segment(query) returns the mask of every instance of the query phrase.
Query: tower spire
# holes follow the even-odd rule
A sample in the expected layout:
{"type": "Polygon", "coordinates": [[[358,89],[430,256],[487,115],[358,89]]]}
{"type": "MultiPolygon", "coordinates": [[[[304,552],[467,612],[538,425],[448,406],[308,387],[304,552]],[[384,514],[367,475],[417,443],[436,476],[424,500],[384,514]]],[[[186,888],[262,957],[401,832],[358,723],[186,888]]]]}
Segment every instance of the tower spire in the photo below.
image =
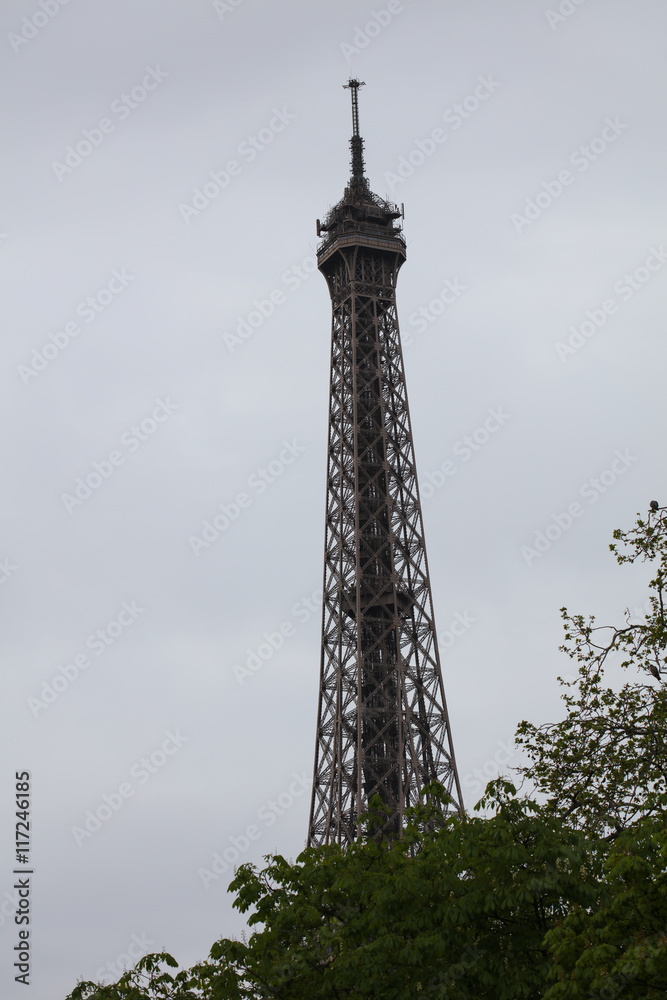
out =
{"type": "Polygon", "coordinates": [[[351,180],[363,183],[364,177],[363,140],[360,135],[359,128],[358,95],[358,89],[366,84],[356,79],[350,78],[347,84],[343,85],[344,89],[351,89],[353,135],[350,140],[351,156],[351,180]]]}

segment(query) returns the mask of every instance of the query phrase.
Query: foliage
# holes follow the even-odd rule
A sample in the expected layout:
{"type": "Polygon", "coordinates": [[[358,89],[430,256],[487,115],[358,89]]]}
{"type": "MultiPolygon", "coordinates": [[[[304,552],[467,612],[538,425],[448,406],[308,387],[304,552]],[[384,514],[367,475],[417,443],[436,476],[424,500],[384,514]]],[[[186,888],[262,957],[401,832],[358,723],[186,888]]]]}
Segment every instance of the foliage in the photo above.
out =
{"type": "Polygon", "coordinates": [[[550,979],[557,981],[545,995],[548,1000],[578,1000],[582,997],[598,997],[602,1000],[647,1000],[667,995],[667,823],[663,815],[640,821],[633,829],[625,830],[609,844],[597,904],[591,911],[577,906],[545,936],[552,961],[550,979]]]}
{"type": "MultiPolygon", "coordinates": [[[[667,994],[667,701],[660,674],[667,664],[663,588],[667,573],[667,527],[661,510],[627,532],[616,532],[612,550],[620,564],[646,559],[657,565],[646,620],[606,629],[563,609],[566,651],[578,664],[577,680],[564,683],[565,720],[543,727],[521,722],[518,735],[531,761],[523,773],[535,783],[540,803],[518,796],[513,785],[501,779],[491,783],[473,815],[453,815],[434,828],[432,805],[414,809],[400,842],[391,843],[369,834],[344,850],[332,845],[304,851],[293,864],[279,855],[267,857],[263,871],[247,864],[238,869],[230,888],[253,933],[246,942],[223,939],[214,944],[207,962],[171,975],[177,964],[168,954],[148,956],[111,987],[81,982],[67,1000],[416,1000],[647,1000],[667,994]],[[632,677],[617,690],[605,681],[604,670],[615,658],[632,677]]],[[[371,813],[366,830],[382,827],[371,813]]]]}
{"type": "Polygon", "coordinates": [[[187,997],[240,998],[386,998],[390,1000],[485,997],[510,1000],[541,997],[550,962],[543,941],[546,932],[575,905],[590,906],[597,862],[580,832],[568,829],[555,817],[544,818],[534,803],[516,798],[514,787],[499,780],[490,787],[483,804],[496,812],[492,818],[451,816],[441,830],[429,832],[424,810],[416,810],[400,842],[362,840],[343,851],[335,845],[304,851],[294,865],[277,855],[259,872],[251,865],[241,865],[231,886],[240,912],[252,911],[249,926],[262,928],[246,942],[223,940],[214,945],[208,962],[191,970],[192,981],[165,979],[172,991],[134,993],[122,982],[115,992],[95,992],[90,983],[70,1000],[135,1000],[135,996],[179,1000],[187,997]],[[200,983],[210,992],[195,992],[200,983]]]}
{"type": "Polygon", "coordinates": [[[191,1000],[204,996],[200,993],[188,992],[187,979],[191,978],[187,972],[181,972],[174,976],[161,967],[175,968],[179,965],[174,958],[167,953],[147,955],[140,959],[134,969],[126,973],[113,985],[96,984],[89,981],[79,983],[66,1000],[191,1000]]]}
{"type": "Polygon", "coordinates": [[[417,809],[402,841],[392,844],[367,839],[342,852],[338,847],[306,850],[293,867],[280,858],[260,874],[249,865],[240,869],[232,886],[240,909],[256,908],[251,920],[264,926],[247,944],[222,942],[215,955],[234,968],[241,986],[234,997],[346,998],[381,997],[387,1000],[484,997],[507,999],[540,997],[549,961],[542,939],[556,916],[565,914],[569,905],[589,903],[590,883],[584,873],[595,860],[588,857],[585,839],[553,818],[545,820],[532,802],[516,799],[513,786],[499,782],[489,790],[488,803],[496,808],[492,819],[451,817],[440,831],[428,834],[417,809]]]}
{"type": "Polygon", "coordinates": [[[664,589],[667,576],[667,524],[662,510],[643,521],[639,516],[635,528],[628,532],[614,531],[615,543],[610,546],[620,565],[647,559],[657,561],[657,569],[649,585],[651,590],[645,621],[632,621],[628,608],[624,626],[598,626],[593,616],[570,615],[564,607],[562,613],[565,625],[565,644],[560,648],[579,664],[576,681],[560,681],[566,689],[563,699],[568,711],[564,721],[537,727],[525,721],[520,724],[516,738],[533,762],[524,773],[546,797],[551,810],[593,835],[616,835],[647,815],[662,813],[667,803],[667,688],[661,682],[661,671],[667,663],[667,620],[665,612],[664,589]],[[604,670],[609,662],[614,661],[634,676],[617,691],[605,681],[604,670]]]}

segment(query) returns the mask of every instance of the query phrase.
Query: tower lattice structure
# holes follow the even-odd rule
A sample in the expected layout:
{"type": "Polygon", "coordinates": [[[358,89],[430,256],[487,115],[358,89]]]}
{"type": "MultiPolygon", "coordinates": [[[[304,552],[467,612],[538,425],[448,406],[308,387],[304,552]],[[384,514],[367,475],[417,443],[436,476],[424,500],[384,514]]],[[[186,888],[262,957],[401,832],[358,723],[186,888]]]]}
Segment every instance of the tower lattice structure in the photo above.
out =
{"type": "Polygon", "coordinates": [[[321,668],[317,733],[308,843],[315,846],[330,842],[350,843],[360,835],[359,818],[376,794],[387,809],[381,830],[392,839],[401,835],[406,809],[416,804],[425,785],[440,782],[449,797],[446,810],[460,810],[462,799],[446,705],[435,627],[396,304],[397,274],[407,255],[399,223],[403,211],[372,193],[364,171],[364,144],[359,132],[357,79],[348,81],[352,99],[351,177],[342,198],[316,226],[323,239],[318,249],[318,267],[326,279],[333,305],[321,668]]]}

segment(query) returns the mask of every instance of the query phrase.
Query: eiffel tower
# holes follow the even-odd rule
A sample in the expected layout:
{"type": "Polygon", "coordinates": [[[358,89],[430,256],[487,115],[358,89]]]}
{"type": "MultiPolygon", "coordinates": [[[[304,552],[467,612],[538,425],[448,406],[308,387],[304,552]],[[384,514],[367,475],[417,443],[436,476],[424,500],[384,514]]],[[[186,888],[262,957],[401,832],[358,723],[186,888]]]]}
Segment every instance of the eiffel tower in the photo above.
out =
{"type": "Polygon", "coordinates": [[[386,812],[379,832],[392,839],[400,837],[407,809],[416,804],[425,785],[439,781],[448,794],[447,811],[461,810],[462,799],[447,711],[436,636],[396,304],[396,276],[407,255],[399,223],[403,210],[373,194],[364,173],[364,142],[359,133],[358,92],[363,83],[351,78],[348,83],[352,100],[351,176],[342,198],[318,226],[318,268],[327,281],[333,311],[332,334],[321,668],[316,746],[308,844],[351,843],[360,835],[359,817],[367,810],[371,796],[379,795],[386,812]]]}

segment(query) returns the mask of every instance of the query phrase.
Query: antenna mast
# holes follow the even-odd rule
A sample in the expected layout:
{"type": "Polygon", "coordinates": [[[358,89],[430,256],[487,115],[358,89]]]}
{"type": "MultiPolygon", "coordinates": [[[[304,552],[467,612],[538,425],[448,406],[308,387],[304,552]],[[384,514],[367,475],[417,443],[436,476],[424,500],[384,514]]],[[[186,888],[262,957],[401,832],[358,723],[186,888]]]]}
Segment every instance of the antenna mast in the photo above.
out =
{"type": "Polygon", "coordinates": [[[343,89],[351,89],[353,134],[350,140],[351,156],[351,172],[352,180],[363,183],[364,176],[363,141],[360,135],[359,128],[358,95],[358,89],[366,84],[364,82],[351,78],[343,89]]]}

